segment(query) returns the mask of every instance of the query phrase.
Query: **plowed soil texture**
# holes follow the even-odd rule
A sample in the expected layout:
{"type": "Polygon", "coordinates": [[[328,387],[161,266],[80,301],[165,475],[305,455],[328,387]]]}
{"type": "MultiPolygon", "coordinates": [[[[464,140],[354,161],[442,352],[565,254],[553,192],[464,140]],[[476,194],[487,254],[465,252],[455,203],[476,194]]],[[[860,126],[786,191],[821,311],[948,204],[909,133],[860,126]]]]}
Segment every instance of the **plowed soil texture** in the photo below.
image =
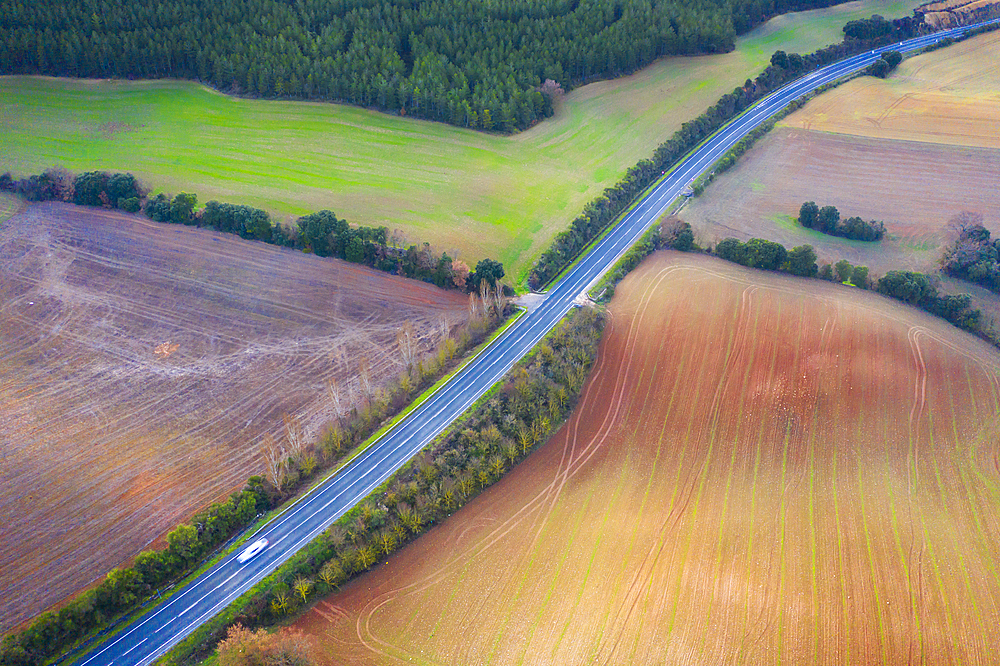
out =
{"type": "Polygon", "coordinates": [[[0,582],[0,629],[10,628],[82,588],[133,556],[191,514],[240,487],[248,476],[265,471],[260,439],[269,432],[281,442],[285,412],[298,418],[309,436],[335,417],[325,383],[337,378],[343,392],[361,396],[356,382],[359,359],[368,358],[377,382],[397,376],[403,366],[394,340],[404,321],[413,322],[424,351],[436,343],[445,327],[462,323],[467,315],[464,295],[360,267],[198,229],[152,223],[138,216],[52,203],[28,207],[0,225],[0,582]]]}
{"type": "Polygon", "coordinates": [[[949,223],[962,211],[981,213],[988,228],[1000,232],[1000,131],[1000,72],[990,64],[1000,56],[1000,32],[992,32],[904,61],[887,80],[863,76],[817,97],[787,118],[687,207],[681,217],[692,223],[704,242],[711,243],[727,236],[768,238],[792,246],[807,243],[813,245],[823,260],[833,262],[843,258],[881,274],[892,269],[935,271],[943,249],[958,233],[949,223]],[[836,206],[844,217],[856,216],[884,221],[888,234],[880,243],[867,243],[828,236],[799,226],[795,220],[803,201],[836,206]]]}
{"type": "Polygon", "coordinates": [[[756,272],[704,257],[660,253],[647,260],[619,286],[598,360],[573,417],[548,443],[464,509],[370,573],[321,601],[297,623],[319,642],[325,664],[914,664],[989,663],[1000,646],[998,551],[1000,536],[999,355],[980,341],[922,313],[856,289],[756,272]]]}

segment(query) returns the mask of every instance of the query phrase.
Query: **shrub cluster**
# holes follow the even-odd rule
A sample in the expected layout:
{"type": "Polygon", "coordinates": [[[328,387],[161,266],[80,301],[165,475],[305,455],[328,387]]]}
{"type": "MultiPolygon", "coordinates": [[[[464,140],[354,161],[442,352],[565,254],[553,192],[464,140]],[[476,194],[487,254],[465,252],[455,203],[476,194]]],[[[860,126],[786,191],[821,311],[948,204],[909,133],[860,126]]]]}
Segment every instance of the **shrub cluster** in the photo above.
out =
{"type": "Polygon", "coordinates": [[[298,611],[315,594],[325,594],[382,560],[409,541],[447,517],[495,481],[547,438],[571,412],[595,358],[604,323],[602,314],[583,307],[572,312],[479,403],[387,482],[247,595],[201,627],[171,655],[179,664],[209,653],[235,622],[249,628],[275,623],[298,611]]]}
{"type": "Polygon", "coordinates": [[[958,218],[961,225],[959,238],[945,250],[942,260],[943,270],[948,274],[958,278],[981,285],[1000,294],[1000,239],[992,240],[990,232],[981,224],[982,216],[966,213],[958,218]]]}
{"type": "Polygon", "coordinates": [[[874,76],[880,78],[885,78],[899,65],[902,60],[902,54],[897,51],[891,50],[883,53],[870,65],[864,70],[866,75],[874,76]]]}
{"type": "Polygon", "coordinates": [[[198,226],[280,246],[294,248],[326,257],[334,257],[410,278],[433,283],[439,287],[478,292],[483,282],[491,287],[506,275],[503,264],[491,259],[480,260],[473,272],[464,262],[433,251],[428,244],[404,246],[403,238],[391,236],[386,227],[352,226],[327,210],[300,217],[292,228],[272,220],[267,211],[247,206],[209,201],[202,211],[197,210],[197,196],[188,192],[172,197],[162,193],[146,200],[147,191],[132,174],[97,171],[83,173],[75,177],[63,170],[50,169],[40,174],[16,180],[8,172],[0,176],[0,190],[18,193],[31,201],[61,200],[82,205],[116,208],[135,213],[141,209],[153,221],[198,226]]]}
{"type": "Polygon", "coordinates": [[[787,272],[794,275],[809,277],[816,276],[818,269],[816,261],[817,257],[813,247],[809,245],[798,246],[789,251],[779,243],[758,238],[752,238],[745,243],[733,238],[726,238],[718,243],[715,248],[715,254],[723,259],[746,266],[760,269],[787,272]]]}
{"type": "Polygon", "coordinates": [[[878,280],[876,289],[880,293],[916,306],[945,319],[957,326],[970,331],[980,331],[983,313],[977,309],[971,309],[971,298],[970,294],[948,295],[940,296],[931,276],[917,272],[895,270],[888,272],[878,280]]]}
{"type": "MultiPolygon", "coordinates": [[[[734,238],[726,238],[715,246],[715,254],[721,258],[750,267],[767,270],[777,270],[804,277],[818,277],[867,289],[870,285],[869,270],[864,266],[853,266],[844,259],[833,265],[827,264],[820,268],[816,265],[816,253],[810,245],[804,245],[788,250],[778,243],[757,238],[753,238],[744,243],[734,238]]],[[[876,287],[878,293],[909,303],[943,318],[964,329],[981,333],[982,312],[971,308],[971,298],[968,294],[939,296],[932,277],[925,274],[907,271],[890,271],[878,280],[876,287]]]]}
{"type": "Polygon", "coordinates": [[[884,224],[880,221],[866,221],[856,216],[841,220],[839,211],[836,207],[828,205],[821,208],[813,201],[803,202],[800,208],[798,221],[804,227],[814,229],[823,233],[854,240],[871,241],[877,241],[883,239],[885,232],[884,224]]]}
{"type": "Polygon", "coordinates": [[[723,96],[718,102],[697,118],[684,124],[671,138],[657,147],[651,159],[642,160],[628,170],[622,180],[585,206],[582,214],[572,221],[569,229],[557,235],[552,245],[540,258],[529,275],[529,287],[539,289],[550,281],[633,202],[635,198],[691,150],[730,120],[782,85],[806,73],[847,56],[862,52],[872,47],[912,37],[922,30],[922,24],[910,17],[889,22],[874,15],[848,30],[845,25],[845,41],[804,56],[777,51],[772,57],[770,65],[754,80],[747,79],[744,85],[723,96]],[[870,33],[858,27],[871,24],[870,33]]]}

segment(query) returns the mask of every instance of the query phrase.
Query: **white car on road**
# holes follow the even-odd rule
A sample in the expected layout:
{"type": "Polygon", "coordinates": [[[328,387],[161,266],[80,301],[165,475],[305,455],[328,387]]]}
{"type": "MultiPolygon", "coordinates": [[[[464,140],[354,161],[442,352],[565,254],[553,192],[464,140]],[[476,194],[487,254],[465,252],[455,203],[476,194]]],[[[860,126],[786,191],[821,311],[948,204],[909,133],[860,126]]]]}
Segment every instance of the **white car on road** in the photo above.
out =
{"type": "Polygon", "coordinates": [[[242,564],[247,562],[266,548],[268,544],[268,540],[265,538],[260,538],[247,547],[237,558],[238,563],[242,564]]]}

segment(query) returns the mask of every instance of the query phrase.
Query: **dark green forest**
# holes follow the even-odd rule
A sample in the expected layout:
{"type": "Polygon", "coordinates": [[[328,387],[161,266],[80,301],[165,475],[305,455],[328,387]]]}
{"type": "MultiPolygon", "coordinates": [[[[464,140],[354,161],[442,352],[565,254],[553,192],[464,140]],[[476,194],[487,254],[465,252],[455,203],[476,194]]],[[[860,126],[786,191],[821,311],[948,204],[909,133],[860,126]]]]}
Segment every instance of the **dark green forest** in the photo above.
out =
{"type": "Polygon", "coordinates": [[[776,14],[836,4],[841,0],[480,0],[458,3],[409,0],[136,0],[125,2],[115,0],[15,0],[0,11],[0,74],[41,74],[79,77],[174,78],[195,79],[236,94],[340,101],[479,129],[511,132],[552,114],[551,96],[543,84],[548,79],[567,89],[593,79],[615,77],[635,71],[663,55],[722,52],[734,49],[734,37],[776,14]]]}

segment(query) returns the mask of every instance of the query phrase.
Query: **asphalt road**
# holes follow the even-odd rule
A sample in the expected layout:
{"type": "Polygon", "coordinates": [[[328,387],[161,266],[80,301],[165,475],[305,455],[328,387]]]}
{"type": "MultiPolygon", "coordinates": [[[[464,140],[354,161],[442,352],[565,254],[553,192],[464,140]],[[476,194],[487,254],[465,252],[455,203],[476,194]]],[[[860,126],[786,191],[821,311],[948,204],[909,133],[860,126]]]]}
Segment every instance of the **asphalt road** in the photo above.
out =
{"type": "Polygon", "coordinates": [[[642,199],[620,223],[551,288],[543,301],[503,334],[447,384],[349,466],[314,490],[252,538],[267,537],[269,545],[260,555],[244,565],[237,564],[235,551],[145,616],[123,629],[117,637],[77,660],[84,666],[147,664],[165,652],[279,566],[378,486],[441,432],[507,372],[521,358],[572,308],[574,299],[606,272],[682,192],[741,138],[799,96],[870,64],[882,50],[913,51],[977,26],[968,26],[925,36],[837,62],[789,84],[758,103],[691,154],[642,199]]]}

